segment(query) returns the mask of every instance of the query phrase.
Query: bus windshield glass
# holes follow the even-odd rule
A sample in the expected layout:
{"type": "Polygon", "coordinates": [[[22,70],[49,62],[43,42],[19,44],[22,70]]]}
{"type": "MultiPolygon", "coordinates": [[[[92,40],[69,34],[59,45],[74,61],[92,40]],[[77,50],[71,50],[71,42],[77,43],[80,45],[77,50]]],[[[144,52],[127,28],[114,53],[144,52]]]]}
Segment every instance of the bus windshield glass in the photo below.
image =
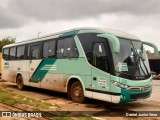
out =
{"type": "Polygon", "coordinates": [[[147,55],[145,50],[143,46],[141,41],[132,40],[122,39],[124,38],[119,38],[120,44],[120,52],[118,53],[113,53],[113,58],[114,62],[115,70],[118,76],[129,79],[135,79],[135,80],[139,79],[143,79],[151,77],[150,76],[150,70],[147,55]]]}

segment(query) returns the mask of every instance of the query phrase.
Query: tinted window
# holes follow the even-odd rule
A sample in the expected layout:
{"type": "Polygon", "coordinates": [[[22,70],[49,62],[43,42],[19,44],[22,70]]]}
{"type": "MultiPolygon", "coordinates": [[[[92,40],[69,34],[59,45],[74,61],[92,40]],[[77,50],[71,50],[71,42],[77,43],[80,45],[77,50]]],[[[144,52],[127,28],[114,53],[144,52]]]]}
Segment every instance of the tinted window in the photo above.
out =
{"type": "Polygon", "coordinates": [[[16,47],[12,47],[11,49],[10,47],[10,60],[15,60],[16,58],[16,47]]]}
{"type": "Polygon", "coordinates": [[[3,51],[3,58],[6,60],[8,60],[9,52],[9,48],[5,49],[3,51]]]}
{"type": "Polygon", "coordinates": [[[107,39],[103,38],[97,37],[97,34],[95,33],[86,33],[82,34],[79,34],[78,36],[82,46],[87,58],[88,62],[92,65],[104,71],[109,71],[109,60],[108,53],[110,52],[108,52],[110,48],[109,47],[109,42],[108,44],[107,39]]]}
{"type": "Polygon", "coordinates": [[[43,49],[43,58],[53,58],[55,55],[55,40],[51,40],[53,41],[48,41],[44,42],[43,49]]]}
{"type": "Polygon", "coordinates": [[[92,44],[96,42],[106,42],[106,39],[98,37],[97,38],[97,34],[93,33],[85,33],[83,34],[79,34],[78,36],[83,48],[85,53],[86,53],[86,55],[90,54],[92,51],[92,44]]]}
{"type": "Polygon", "coordinates": [[[71,37],[67,37],[69,38],[65,38],[58,40],[57,47],[57,58],[74,58],[78,57],[78,51],[75,43],[73,38],[71,37]]]}
{"type": "Polygon", "coordinates": [[[33,45],[35,46],[31,46],[31,58],[34,59],[40,59],[41,57],[41,45],[33,45]]]}
{"type": "Polygon", "coordinates": [[[93,66],[94,66],[104,71],[108,71],[108,64],[107,53],[106,52],[104,43],[93,43],[93,52],[92,50],[93,57],[92,62],[93,66]]]}
{"type": "Polygon", "coordinates": [[[24,59],[25,46],[18,46],[17,49],[17,59],[24,59]]]}

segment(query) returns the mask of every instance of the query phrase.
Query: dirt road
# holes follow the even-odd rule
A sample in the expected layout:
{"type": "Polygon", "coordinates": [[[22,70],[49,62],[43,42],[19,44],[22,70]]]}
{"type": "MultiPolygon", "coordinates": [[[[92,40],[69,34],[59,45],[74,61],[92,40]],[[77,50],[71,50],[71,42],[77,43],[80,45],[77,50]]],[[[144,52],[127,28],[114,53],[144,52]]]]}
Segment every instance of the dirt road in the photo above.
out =
{"type": "MultiPolygon", "coordinates": [[[[125,116],[121,114],[125,114],[123,113],[130,111],[160,111],[160,80],[153,80],[153,92],[150,98],[147,99],[142,101],[138,101],[129,103],[121,104],[114,104],[101,101],[98,100],[88,99],[87,100],[84,104],[81,104],[75,103],[67,99],[67,94],[65,94],[57,92],[41,89],[40,89],[29,87],[24,91],[21,91],[16,88],[16,84],[5,82],[0,82],[0,87],[3,88],[31,97],[37,99],[43,100],[50,103],[55,104],[58,106],[58,110],[63,111],[91,111],[92,113],[92,115],[103,117],[112,116],[125,116]]],[[[159,119],[157,118],[155,117],[155,119],[159,119]]]]}

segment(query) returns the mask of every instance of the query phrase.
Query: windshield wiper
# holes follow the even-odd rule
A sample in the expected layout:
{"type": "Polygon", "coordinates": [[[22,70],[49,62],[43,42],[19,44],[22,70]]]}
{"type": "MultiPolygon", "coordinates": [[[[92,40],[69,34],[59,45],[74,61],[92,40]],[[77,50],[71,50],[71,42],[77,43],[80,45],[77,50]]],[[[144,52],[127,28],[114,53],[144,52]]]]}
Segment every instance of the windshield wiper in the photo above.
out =
{"type": "Polygon", "coordinates": [[[136,56],[136,60],[138,56],[138,60],[135,61],[138,61],[138,64],[145,75],[146,75],[146,71],[145,73],[140,63],[140,59],[141,60],[147,72],[147,76],[149,76],[149,73],[147,68],[142,58],[138,53],[136,48],[134,46],[132,42],[131,43],[133,47],[133,52],[136,56]]]}

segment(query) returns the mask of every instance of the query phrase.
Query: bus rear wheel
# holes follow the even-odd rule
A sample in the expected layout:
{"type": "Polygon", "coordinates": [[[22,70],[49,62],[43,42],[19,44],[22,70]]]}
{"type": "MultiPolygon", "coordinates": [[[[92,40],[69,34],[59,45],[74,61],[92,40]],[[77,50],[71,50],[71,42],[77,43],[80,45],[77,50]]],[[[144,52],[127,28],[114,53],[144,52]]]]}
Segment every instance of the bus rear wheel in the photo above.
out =
{"type": "Polygon", "coordinates": [[[74,82],[71,86],[70,93],[70,95],[72,100],[77,103],[81,103],[84,102],[85,99],[82,85],[81,84],[79,81],[74,82]]]}
{"type": "Polygon", "coordinates": [[[17,78],[17,87],[19,90],[23,90],[25,86],[24,87],[22,76],[20,74],[17,78]]]}

